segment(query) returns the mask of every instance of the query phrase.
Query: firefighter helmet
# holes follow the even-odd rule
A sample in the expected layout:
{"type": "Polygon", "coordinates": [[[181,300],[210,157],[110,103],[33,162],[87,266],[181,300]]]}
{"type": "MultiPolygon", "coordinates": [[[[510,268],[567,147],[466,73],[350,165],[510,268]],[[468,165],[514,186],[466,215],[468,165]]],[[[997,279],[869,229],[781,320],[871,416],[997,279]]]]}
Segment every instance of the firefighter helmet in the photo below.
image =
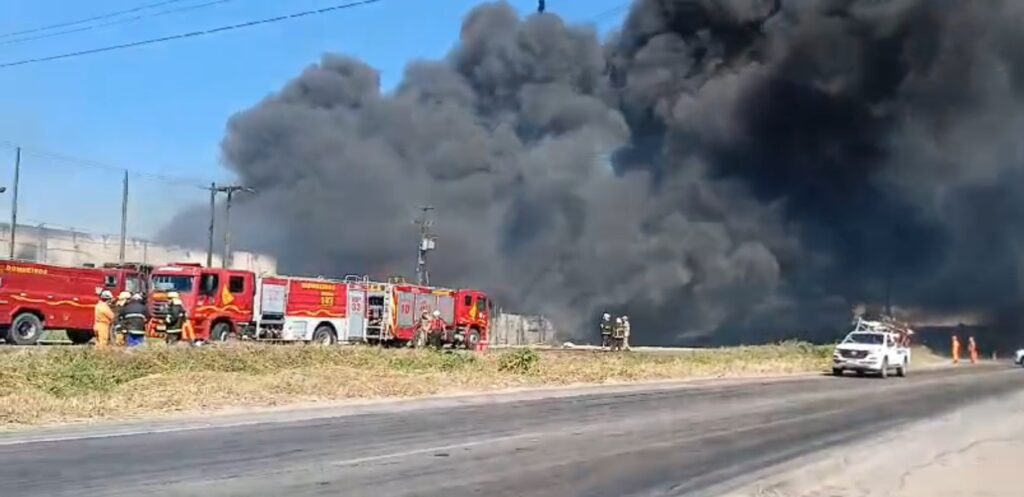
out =
{"type": "Polygon", "coordinates": [[[606,321],[610,320],[611,319],[611,315],[608,313],[604,313],[603,315],[603,319],[606,321]]]}
{"type": "Polygon", "coordinates": [[[131,296],[131,293],[126,291],[121,291],[118,296],[118,300],[129,300],[131,296]]]}
{"type": "Polygon", "coordinates": [[[171,291],[173,292],[167,292],[167,298],[171,300],[177,299],[181,298],[178,292],[171,291]]]}
{"type": "Polygon", "coordinates": [[[134,301],[138,300],[139,301],[143,300],[142,299],[142,295],[139,293],[135,293],[131,295],[130,299],[134,301]]]}
{"type": "Polygon", "coordinates": [[[111,292],[107,290],[102,290],[99,295],[100,299],[104,301],[108,301],[113,299],[113,296],[111,292]]]}
{"type": "Polygon", "coordinates": [[[440,317],[441,314],[439,310],[434,310],[433,312],[433,316],[436,317],[440,317]]]}

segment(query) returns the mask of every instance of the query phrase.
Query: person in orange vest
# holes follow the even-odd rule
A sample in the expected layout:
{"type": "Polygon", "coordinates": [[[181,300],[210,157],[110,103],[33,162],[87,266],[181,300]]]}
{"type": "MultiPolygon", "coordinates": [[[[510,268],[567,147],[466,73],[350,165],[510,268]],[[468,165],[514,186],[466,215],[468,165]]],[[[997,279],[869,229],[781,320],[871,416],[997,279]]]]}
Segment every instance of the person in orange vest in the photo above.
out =
{"type": "Polygon", "coordinates": [[[952,337],[952,355],[954,364],[959,364],[960,348],[960,343],[958,338],[955,334],[952,337]]]}
{"type": "Polygon", "coordinates": [[[976,364],[978,361],[978,352],[975,339],[973,336],[969,336],[969,340],[968,345],[969,350],[970,360],[972,364],[976,364]]]}
{"type": "Polygon", "coordinates": [[[106,348],[110,342],[111,336],[111,327],[114,321],[114,314],[110,306],[113,296],[111,292],[105,290],[100,293],[99,300],[95,306],[94,311],[94,324],[93,329],[97,348],[106,348]]]}

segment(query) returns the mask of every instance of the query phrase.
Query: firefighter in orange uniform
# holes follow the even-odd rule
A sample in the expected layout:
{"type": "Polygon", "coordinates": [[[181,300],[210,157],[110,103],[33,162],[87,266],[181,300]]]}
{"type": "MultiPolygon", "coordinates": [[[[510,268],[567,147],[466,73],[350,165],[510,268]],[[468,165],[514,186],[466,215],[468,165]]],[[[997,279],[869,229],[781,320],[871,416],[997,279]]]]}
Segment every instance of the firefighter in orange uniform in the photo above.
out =
{"type": "Polygon", "coordinates": [[[953,335],[952,340],[952,356],[954,364],[958,364],[960,355],[960,343],[958,337],[955,335],[953,335]]]}
{"type": "Polygon", "coordinates": [[[111,329],[114,319],[114,314],[109,304],[113,299],[111,292],[105,290],[100,293],[99,300],[95,306],[94,311],[94,324],[93,329],[97,347],[102,348],[106,348],[110,342],[111,334],[111,329]]]}
{"type": "Polygon", "coordinates": [[[970,360],[972,364],[976,364],[978,361],[978,352],[976,342],[974,336],[969,336],[968,345],[970,360]]]}

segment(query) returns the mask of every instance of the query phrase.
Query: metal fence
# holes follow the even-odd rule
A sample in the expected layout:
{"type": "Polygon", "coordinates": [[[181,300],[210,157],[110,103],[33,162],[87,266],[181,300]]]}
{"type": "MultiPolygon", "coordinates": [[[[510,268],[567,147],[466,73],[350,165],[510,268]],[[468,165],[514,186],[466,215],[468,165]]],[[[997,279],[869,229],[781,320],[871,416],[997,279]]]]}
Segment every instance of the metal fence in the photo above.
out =
{"type": "Polygon", "coordinates": [[[514,314],[510,313],[498,312],[492,324],[490,344],[494,346],[519,346],[553,344],[556,339],[556,332],[552,322],[543,316],[514,314]]]}

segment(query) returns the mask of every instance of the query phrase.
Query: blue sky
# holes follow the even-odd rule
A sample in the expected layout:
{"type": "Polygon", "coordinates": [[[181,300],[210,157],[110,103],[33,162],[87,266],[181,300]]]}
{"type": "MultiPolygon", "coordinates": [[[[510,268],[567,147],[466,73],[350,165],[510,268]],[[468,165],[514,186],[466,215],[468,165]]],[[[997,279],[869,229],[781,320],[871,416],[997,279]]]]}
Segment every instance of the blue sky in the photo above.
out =
{"type": "MultiPolygon", "coordinates": [[[[456,41],[462,16],[480,0],[385,0],[376,4],[242,30],[74,58],[0,69],[0,145],[20,144],[31,149],[23,157],[19,220],[112,233],[118,231],[121,183],[119,171],[80,165],[36,152],[43,151],[124,167],[140,173],[166,174],[205,181],[230,179],[230,174],[219,162],[219,144],[227,118],[275,91],[327,51],[356,55],[381,71],[384,90],[394,87],[410,59],[442,57],[456,41]]],[[[207,8],[44,39],[12,44],[18,37],[4,34],[136,7],[155,0],[8,0],[0,3],[0,63],[176,34],[336,4],[345,0],[229,0],[207,8]]],[[[129,234],[147,237],[174,213],[177,204],[203,201],[205,193],[187,184],[165,184],[152,176],[132,176],[129,234]]],[[[628,0],[547,0],[547,8],[572,22],[593,23],[603,32],[619,24],[628,0]]],[[[0,184],[10,184],[14,151],[0,147],[0,184]]],[[[536,0],[507,1],[525,15],[535,11],[536,0]]],[[[0,217],[9,217],[9,192],[0,197],[0,217]]],[[[211,0],[181,0],[165,8],[205,3],[211,0]]]]}

